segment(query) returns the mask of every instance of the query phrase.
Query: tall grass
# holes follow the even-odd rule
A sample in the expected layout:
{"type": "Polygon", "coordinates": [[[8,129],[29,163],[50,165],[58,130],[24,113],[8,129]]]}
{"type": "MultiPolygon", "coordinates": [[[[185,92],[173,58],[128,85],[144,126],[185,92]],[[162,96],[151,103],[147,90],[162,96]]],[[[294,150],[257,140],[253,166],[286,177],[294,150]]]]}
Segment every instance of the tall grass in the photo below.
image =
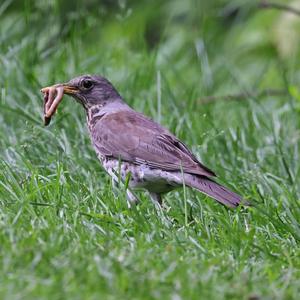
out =
{"type": "Polygon", "coordinates": [[[110,3],[54,1],[50,2],[29,1],[25,2],[5,1],[0,4],[0,260],[0,298],[5,299],[267,299],[297,299],[300,291],[299,256],[300,225],[299,186],[299,71],[298,49],[293,49],[287,58],[280,53],[275,33],[275,25],[282,12],[256,11],[249,2],[232,1],[230,5],[222,1],[159,1],[155,4],[144,1],[110,3]],[[220,181],[235,190],[253,203],[253,208],[228,210],[198,192],[190,190],[172,192],[165,197],[165,209],[157,210],[145,195],[140,193],[141,205],[128,211],[124,194],[113,195],[110,180],[101,167],[90,145],[82,109],[68,98],[62,102],[50,128],[43,127],[41,117],[42,101],[39,89],[43,86],[67,80],[82,73],[101,74],[109,78],[131,106],[162,123],[192,148],[197,156],[217,173],[220,181]],[[206,95],[222,95],[261,90],[271,88],[286,91],[282,96],[246,97],[239,101],[218,100],[208,104],[200,101],[206,95]]]}

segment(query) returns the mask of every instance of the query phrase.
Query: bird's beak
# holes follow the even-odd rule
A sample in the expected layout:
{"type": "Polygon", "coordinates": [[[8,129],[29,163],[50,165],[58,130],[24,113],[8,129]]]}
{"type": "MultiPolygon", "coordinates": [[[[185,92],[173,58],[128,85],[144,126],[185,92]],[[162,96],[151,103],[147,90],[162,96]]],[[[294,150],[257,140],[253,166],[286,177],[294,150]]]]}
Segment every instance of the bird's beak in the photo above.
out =
{"type": "Polygon", "coordinates": [[[71,95],[75,94],[80,90],[77,87],[70,85],[67,83],[63,84],[62,83],[64,90],[63,89],[64,93],[64,94],[71,95]]]}

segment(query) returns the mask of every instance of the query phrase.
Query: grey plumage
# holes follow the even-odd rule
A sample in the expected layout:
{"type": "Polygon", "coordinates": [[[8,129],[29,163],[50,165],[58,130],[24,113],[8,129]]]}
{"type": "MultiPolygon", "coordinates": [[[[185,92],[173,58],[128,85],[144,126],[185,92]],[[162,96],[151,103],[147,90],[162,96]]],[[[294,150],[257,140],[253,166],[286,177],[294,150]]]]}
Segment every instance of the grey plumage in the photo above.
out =
{"type": "MultiPolygon", "coordinates": [[[[82,104],[87,113],[87,120],[92,142],[98,157],[106,170],[113,178],[117,178],[116,172],[120,170],[123,181],[130,172],[131,179],[128,185],[132,188],[142,188],[148,190],[153,200],[160,202],[161,195],[184,184],[196,189],[229,207],[235,207],[243,200],[239,195],[220,185],[213,180],[215,173],[203,165],[187,147],[171,133],[160,125],[129,107],[124,101],[109,81],[102,77],[85,75],[74,79],[65,84],[65,93],[69,94],[82,104]]],[[[137,200],[129,190],[129,200],[136,202],[137,200]]]]}

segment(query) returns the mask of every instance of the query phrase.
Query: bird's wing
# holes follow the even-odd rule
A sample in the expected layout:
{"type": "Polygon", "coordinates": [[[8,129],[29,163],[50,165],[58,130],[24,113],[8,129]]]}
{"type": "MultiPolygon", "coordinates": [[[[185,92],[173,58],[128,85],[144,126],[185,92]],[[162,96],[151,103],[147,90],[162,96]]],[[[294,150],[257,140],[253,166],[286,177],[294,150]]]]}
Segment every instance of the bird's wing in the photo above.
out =
{"type": "Polygon", "coordinates": [[[122,111],[110,114],[105,116],[95,124],[91,132],[94,145],[97,151],[107,157],[112,157],[138,164],[145,164],[151,167],[171,171],[178,171],[182,170],[188,173],[209,176],[215,176],[214,172],[209,169],[200,163],[187,147],[174,136],[158,124],[139,113],[132,111],[122,111]]]}

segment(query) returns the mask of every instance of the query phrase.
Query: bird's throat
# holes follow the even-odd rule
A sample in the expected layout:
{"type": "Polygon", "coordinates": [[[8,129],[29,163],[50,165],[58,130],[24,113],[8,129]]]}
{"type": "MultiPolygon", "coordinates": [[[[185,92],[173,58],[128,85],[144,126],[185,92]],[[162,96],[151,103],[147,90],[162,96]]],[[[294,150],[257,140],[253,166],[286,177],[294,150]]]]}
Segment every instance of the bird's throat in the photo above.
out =
{"type": "Polygon", "coordinates": [[[88,126],[91,130],[95,125],[96,123],[104,117],[106,113],[104,107],[104,105],[100,104],[96,104],[98,105],[94,105],[89,108],[88,107],[87,114],[87,120],[88,126]]]}
{"type": "Polygon", "coordinates": [[[87,122],[90,130],[94,127],[96,123],[102,119],[106,114],[110,114],[115,113],[121,111],[132,111],[132,107],[131,109],[125,102],[121,101],[111,101],[107,102],[104,102],[100,104],[96,104],[92,106],[87,109],[87,122]]]}

